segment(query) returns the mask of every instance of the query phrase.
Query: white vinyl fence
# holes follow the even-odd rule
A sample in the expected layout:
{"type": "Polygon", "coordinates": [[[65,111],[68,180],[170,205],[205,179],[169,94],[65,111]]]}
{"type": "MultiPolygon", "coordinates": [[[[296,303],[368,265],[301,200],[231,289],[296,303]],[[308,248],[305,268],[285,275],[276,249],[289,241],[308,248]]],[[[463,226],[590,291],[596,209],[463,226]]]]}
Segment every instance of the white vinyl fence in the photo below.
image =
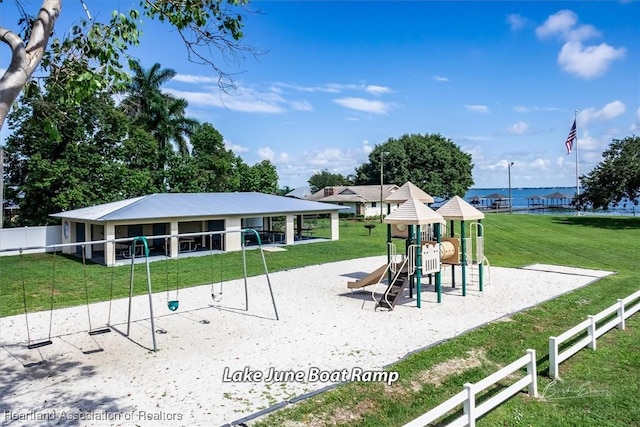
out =
{"type": "MultiPolygon", "coordinates": [[[[6,251],[6,249],[33,247],[41,247],[60,244],[62,243],[62,235],[61,226],[44,226],[13,228],[6,228],[0,229],[0,256],[18,255],[19,251],[6,251]]],[[[25,251],[24,253],[31,253],[44,252],[48,249],[43,248],[25,251]]]]}
{"type": "Polygon", "coordinates": [[[549,337],[549,376],[555,379],[559,379],[559,364],[566,360],[573,355],[585,347],[596,350],[596,339],[613,328],[625,329],[625,320],[635,313],[640,311],[640,290],[623,299],[618,299],[618,302],[595,315],[589,315],[588,319],[580,323],[557,337],[549,337]],[[562,343],[573,340],[585,333],[586,329],[586,335],[578,340],[567,348],[559,351],[562,343]],[[598,322],[607,319],[615,313],[615,316],[602,325],[598,326],[598,322]]]}
{"type": "Polygon", "coordinates": [[[464,390],[449,399],[421,416],[408,423],[403,427],[422,427],[437,420],[460,405],[463,405],[463,411],[464,415],[451,422],[448,426],[475,426],[476,419],[487,413],[526,387],[530,396],[537,397],[536,351],[528,348],[526,355],[475,384],[471,383],[464,384],[464,390]],[[505,389],[476,406],[476,396],[484,390],[517,371],[526,366],[527,374],[505,389]]]}

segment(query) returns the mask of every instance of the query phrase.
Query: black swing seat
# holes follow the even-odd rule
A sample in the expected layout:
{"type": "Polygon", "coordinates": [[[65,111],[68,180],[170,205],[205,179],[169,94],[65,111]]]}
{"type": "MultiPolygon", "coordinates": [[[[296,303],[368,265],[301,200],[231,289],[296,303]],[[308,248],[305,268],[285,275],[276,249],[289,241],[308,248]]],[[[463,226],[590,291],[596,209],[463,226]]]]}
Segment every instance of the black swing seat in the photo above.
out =
{"type": "Polygon", "coordinates": [[[103,327],[105,328],[102,328],[94,330],[90,330],[88,333],[90,336],[99,335],[112,332],[110,331],[112,330],[108,327],[103,327]]]}
{"type": "Polygon", "coordinates": [[[27,348],[30,349],[34,349],[50,345],[52,344],[52,341],[50,340],[45,340],[43,341],[37,342],[29,344],[28,344],[27,348]]]}

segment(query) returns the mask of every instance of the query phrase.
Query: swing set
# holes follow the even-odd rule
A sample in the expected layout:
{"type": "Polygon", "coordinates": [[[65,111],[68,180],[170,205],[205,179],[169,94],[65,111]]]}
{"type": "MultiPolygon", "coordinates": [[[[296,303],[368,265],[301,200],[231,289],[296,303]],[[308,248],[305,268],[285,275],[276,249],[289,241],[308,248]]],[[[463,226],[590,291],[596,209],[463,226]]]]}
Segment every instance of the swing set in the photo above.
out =
{"type": "MultiPolygon", "coordinates": [[[[63,246],[80,247],[80,255],[82,262],[82,283],[87,315],[88,327],[87,333],[92,336],[108,333],[112,331],[111,318],[114,293],[114,272],[112,267],[109,283],[109,302],[107,320],[104,326],[96,327],[91,307],[89,287],[91,283],[87,263],[87,250],[89,245],[113,243],[120,241],[130,241],[132,254],[137,246],[142,244],[146,267],[146,291],[149,302],[149,317],[151,325],[153,351],[157,351],[155,332],[150,265],[149,256],[150,252],[147,237],[135,237],[127,239],[108,240],[79,243],[9,249],[6,250],[17,251],[19,255],[20,279],[22,291],[22,303],[27,331],[27,349],[35,349],[52,344],[52,336],[54,301],[56,289],[58,253],[63,246]],[[48,329],[46,338],[40,339],[33,339],[29,321],[30,317],[29,311],[26,268],[24,261],[24,250],[41,249],[52,250],[52,261],[48,307],[48,329]]],[[[167,243],[169,238],[185,236],[191,237],[200,236],[208,236],[209,242],[210,273],[209,292],[213,301],[217,303],[221,301],[223,296],[223,257],[219,256],[219,281],[215,277],[215,264],[213,244],[214,235],[236,232],[244,233],[253,233],[257,241],[275,315],[276,320],[280,320],[276,306],[264,252],[258,232],[253,229],[243,229],[236,231],[218,231],[180,235],[162,236],[165,240],[165,258],[166,264],[165,271],[165,287],[168,311],[175,312],[180,307],[179,296],[180,286],[179,257],[176,261],[176,280],[175,287],[170,286],[169,256],[167,243]]],[[[133,305],[135,265],[135,258],[131,257],[129,284],[129,294],[126,337],[130,336],[131,317],[133,305]]],[[[242,252],[245,299],[245,311],[249,310],[246,246],[242,243],[242,252]]]]}

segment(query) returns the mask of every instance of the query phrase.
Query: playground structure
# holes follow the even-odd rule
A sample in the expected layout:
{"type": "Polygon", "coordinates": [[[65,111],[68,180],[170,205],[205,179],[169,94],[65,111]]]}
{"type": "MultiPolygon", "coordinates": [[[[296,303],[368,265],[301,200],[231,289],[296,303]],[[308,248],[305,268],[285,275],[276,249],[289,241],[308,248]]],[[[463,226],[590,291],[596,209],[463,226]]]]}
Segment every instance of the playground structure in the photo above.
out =
{"type": "MultiPolygon", "coordinates": [[[[167,333],[160,329],[156,330],[154,323],[153,291],[151,282],[150,253],[150,241],[185,237],[192,238],[199,236],[207,237],[211,240],[224,233],[241,233],[255,236],[271,298],[276,321],[279,317],[260,236],[255,229],[243,229],[235,231],[219,231],[160,236],[141,236],[130,238],[55,245],[6,249],[2,252],[17,252],[19,257],[18,277],[13,277],[14,281],[19,282],[22,292],[22,302],[27,332],[27,349],[35,349],[53,344],[52,337],[54,302],[56,291],[56,282],[60,280],[56,275],[56,260],[65,249],[73,250],[82,263],[82,284],[87,309],[88,335],[92,336],[112,332],[111,309],[114,295],[113,290],[114,286],[113,271],[115,267],[105,267],[110,273],[110,280],[104,284],[109,286],[109,301],[107,319],[103,326],[97,327],[92,315],[88,284],[86,253],[91,245],[101,245],[107,243],[116,243],[129,245],[132,254],[141,249],[141,257],[144,258],[146,277],[146,288],[145,292],[148,296],[149,317],[152,345],[150,350],[157,351],[156,333],[167,333]],[[28,274],[24,259],[24,252],[35,249],[45,249],[52,252],[52,266],[50,279],[46,280],[51,290],[47,297],[49,303],[47,308],[49,312],[47,329],[29,324],[28,296],[35,291],[31,285],[27,291],[28,274]],[[45,338],[35,338],[35,330],[44,331],[45,338]]],[[[171,292],[169,281],[169,261],[175,262],[177,271],[179,260],[170,259],[167,254],[164,261],[166,272],[166,292],[167,308],[173,312],[179,309],[179,274],[176,270],[175,294],[171,292]]],[[[131,315],[133,309],[134,283],[136,257],[131,257],[128,296],[127,323],[125,336],[130,337],[131,315]]],[[[214,281],[214,257],[216,253],[211,249],[209,256],[211,260],[211,281],[209,285],[212,300],[217,303],[222,299],[222,263],[220,267],[220,283],[214,281]],[[215,290],[215,285],[219,285],[219,292],[215,290]]],[[[244,310],[249,311],[247,264],[245,244],[242,248],[245,304],[244,310]]],[[[0,277],[0,284],[5,280],[9,280],[3,273],[0,277]]],[[[39,284],[44,281],[39,276],[39,284]]]]}
{"type": "Polygon", "coordinates": [[[387,204],[402,203],[395,211],[389,212],[384,221],[387,225],[387,263],[360,280],[348,282],[347,287],[351,289],[358,289],[371,285],[375,285],[372,295],[377,307],[393,310],[408,285],[411,299],[415,288],[417,308],[421,307],[422,282],[424,277],[428,277],[430,284],[435,277],[435,289],[438,303],[442,303],[442,274],[445,266],[451,266],[451,284],[454,289],[456,285],[455,269],[459,266],[461,270],[462,297],[467,295],[468,278],[472,284],[477,284],[479,291],[483,291],[485,271],[490,267],[484,253],[483,222],[484,214],[457,196],[450,200],[435,211],[424,204],[433,202],[433,198],[408,181],[391,196],[384,200],[387,204]],[[405,253],[399,255],[392,238],[400,238],[405,240],[405,253]],[[460,235],[456,235],[455,222],[460,222],[460,235]],[[377,296],[379,287],[386,285],[381,297],[377,296]],[[468,228],[467,234],[466,221],[471,221],[468,228]]]}

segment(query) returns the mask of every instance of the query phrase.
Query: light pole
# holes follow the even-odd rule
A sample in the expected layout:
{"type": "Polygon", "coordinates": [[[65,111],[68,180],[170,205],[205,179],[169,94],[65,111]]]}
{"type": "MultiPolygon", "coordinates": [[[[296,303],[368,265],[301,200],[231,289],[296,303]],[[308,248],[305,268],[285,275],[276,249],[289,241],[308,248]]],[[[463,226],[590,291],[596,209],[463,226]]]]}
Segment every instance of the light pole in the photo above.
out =
{"type": "Polygon", "coordinates": [[[509,212],[511,215],[512,211],[512,198],[511,179],[511,166],[515,163],[513,162],[509,162],[508,165],[508,179],[509,199],[509,212]]]}
{"type": "Polygon", "coordinates": [[[382,151],[381,150],[380,157],[380,223],[384,222],[383,221],[383,187],[384,183],[383,170],[383,158],[385,154],[389,154],[388,152],[382,151]]]}

